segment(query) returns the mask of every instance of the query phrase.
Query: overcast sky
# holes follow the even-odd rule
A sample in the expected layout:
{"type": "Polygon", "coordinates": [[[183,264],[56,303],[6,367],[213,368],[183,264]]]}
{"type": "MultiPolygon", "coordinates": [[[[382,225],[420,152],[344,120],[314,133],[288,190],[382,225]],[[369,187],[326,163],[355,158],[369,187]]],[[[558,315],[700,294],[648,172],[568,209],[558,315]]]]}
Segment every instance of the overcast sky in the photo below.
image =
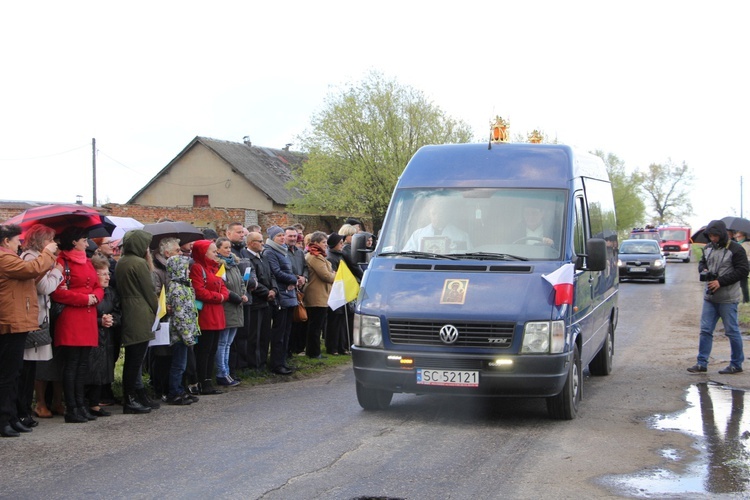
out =
{"type": "Polygon", "coordinates": [[[424,92],[436,105],[472,126],[477,137],[486,137],[490,119],[498,114],[511,120],[511,135],[538,128],[561,143],[617,154],[629,170],[644,169],[651,163],[685,162],[695,171],[693,224],[696,228],[714,218],[741,214],[740,178],[749,184],[745,144],[750,136],[747,65],[750,42],[745,2],[649,1],[606,2],[514,1],[332,1],[320,2],[184,1],[72,2],[13,2],[4,6],[0,29],[3,50],[0,139],[0,199],[74,202],[79,194],[87,204],[92,202],[92,137],[97,140],[97,199],[123,204],[198,135],[239,142],[247,135],[255,145],[281,148],[309,127],[311,116],[322,109],[326,94],[375,70],[424,92]]]}

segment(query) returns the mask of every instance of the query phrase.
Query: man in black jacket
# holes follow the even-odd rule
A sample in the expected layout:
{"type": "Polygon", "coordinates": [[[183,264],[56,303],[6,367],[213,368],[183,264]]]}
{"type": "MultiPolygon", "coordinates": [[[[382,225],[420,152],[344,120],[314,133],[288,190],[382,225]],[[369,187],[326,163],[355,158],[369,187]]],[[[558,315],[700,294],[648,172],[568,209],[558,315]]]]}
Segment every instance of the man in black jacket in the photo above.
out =
{"type": "Polygon", "coordinates": [[[268,263],[263,257],[263,238],[261,234],[256,232],[250,232],[246,238],[246,247],[241,252],[241,259],[249,264],[253,276],[258,283],[251,292],[253,303],[245,308],[245,318],[243,330],[245,331],[245,342],[240,342],[237,348],[237,363],[239,368],[243,367],[243,361],[247,363],[248,368],[260,370],[266,367],[270,339],[271,321],[271,307],[275,305],[278,288],[268,263]]]}
{"type": "MultiPolygon", "coordinates": [[[[304,251],[297,246],[299,233],[296,228],[290,226],[285,228],[285,241],[288,248],[288,256],[291,262],[293,273],[298,276],[298,282],[297,287],[301,292],[309,279],[309,271],[306,263],[304,251]]],[[[305,349],[306,344],[307,322],[300,322],[298,323],[293,323],[288,346],[287,355],[290,359],[296,353],[302,353],[305,349]]]]}
{"type": "Polygon", "coordinates": [[[740,244],[729,239],[725,223],[719,219],[709,223],[704,232],[711,242],[705,246],[703,256],[698,267],[701,281],[706,283],[700,324],[699,351],[696,364],[687,369],[689,373],[699,373],[706,372],[712,348],[714,328],[721,317],[726,337],[728,337],[731,351],[730,364],[717,373],[722,374],[735,374],[743,371],[742,366],[744,359],[743,342],[738,323],[738,306],[742,296],[739,283],[748,277],[748,262],[745,250],[740,244]]]}

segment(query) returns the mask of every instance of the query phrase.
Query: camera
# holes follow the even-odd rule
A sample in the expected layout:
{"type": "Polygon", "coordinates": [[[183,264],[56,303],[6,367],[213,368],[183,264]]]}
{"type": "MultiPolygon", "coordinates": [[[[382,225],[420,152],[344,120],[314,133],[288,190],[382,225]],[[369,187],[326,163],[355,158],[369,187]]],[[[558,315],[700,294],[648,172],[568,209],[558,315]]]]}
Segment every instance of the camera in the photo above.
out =
{"type": "Polygon", "coordinates": [[[719,276],[715,273],[707,270],[705,271],[700,272],[699,277],[700,282],[708,282],[716,280],[719,276]]]}

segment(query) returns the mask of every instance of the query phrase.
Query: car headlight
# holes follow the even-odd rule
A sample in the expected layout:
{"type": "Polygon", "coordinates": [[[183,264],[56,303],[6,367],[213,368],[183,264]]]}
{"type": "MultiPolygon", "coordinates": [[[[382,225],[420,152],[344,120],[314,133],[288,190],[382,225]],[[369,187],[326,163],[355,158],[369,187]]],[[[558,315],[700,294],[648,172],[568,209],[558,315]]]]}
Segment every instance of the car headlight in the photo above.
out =
{"type": "Polygon", "coordinates": [[[554,321],[550,322],[530,322],[525,325],[523,341],[521,353],[558,353],[563,352],[565,340],[565,327],[563,321],[554,321]]]}
{"type": "Polygon", "coordinates": [[[356,314],[355,312],[353,324],[353,343],[358,346],[365,347],[383,348],[382,330],[379,316],[375,316],[356,314]]]}
{"type": "Polygon", "coordinates": [[[658,268],[663,266],[663,262],[661,260],[657,260],[653,262],[653,267],[654,267],[658,268]]]}
{"type": "Polygon", "coordinates": [[[617,262],[618,267],[623,267],[623,264],[621,260],[619,258],[617,262]]]}

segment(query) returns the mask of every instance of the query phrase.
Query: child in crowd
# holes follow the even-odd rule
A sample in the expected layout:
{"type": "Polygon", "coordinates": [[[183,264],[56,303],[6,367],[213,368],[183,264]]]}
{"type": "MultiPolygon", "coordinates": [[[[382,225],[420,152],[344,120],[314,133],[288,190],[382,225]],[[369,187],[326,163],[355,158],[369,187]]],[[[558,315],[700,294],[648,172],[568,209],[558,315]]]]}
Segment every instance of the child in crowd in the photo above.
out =
{"type": "Polygon", "coordinates": [[[187,405],[198,401],[198,397],[187,394],[183,387],[182,382],[187,362],[188,352],[197,342],[197,337],[201,333],[198,324],[198,313],[195,302],[195,293],[189,277],[190,259],[182,255],[174,255],[167,260],[167,270],[170,280],[166,298],[172,313],[169,326],[172,357],[169,378],[169,392],[167,396],[167,403],[173,405],[187,405]]]}

